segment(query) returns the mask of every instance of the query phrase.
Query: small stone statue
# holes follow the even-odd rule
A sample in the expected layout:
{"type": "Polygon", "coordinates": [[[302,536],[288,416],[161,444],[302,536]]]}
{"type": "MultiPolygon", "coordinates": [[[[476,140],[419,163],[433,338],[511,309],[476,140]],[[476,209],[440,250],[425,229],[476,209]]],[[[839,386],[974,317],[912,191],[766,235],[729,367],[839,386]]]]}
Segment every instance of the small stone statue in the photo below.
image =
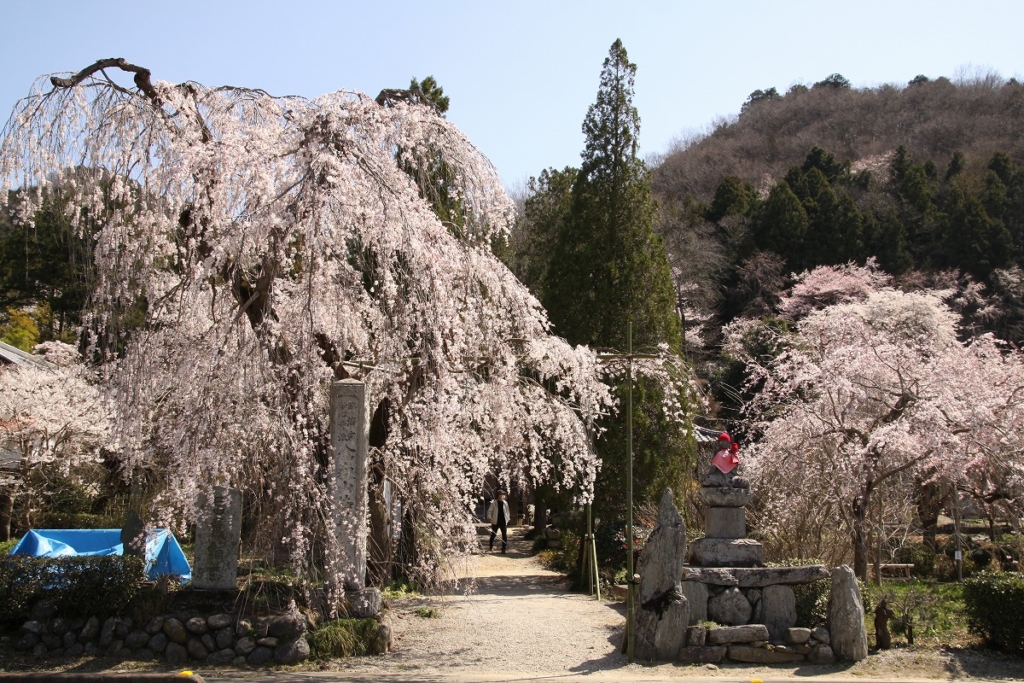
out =
{"type": "Polygon", "coordinates": [[[887,650],[891,648],[891,636],[888,629],[888,621],[894,617],[894,613],[887,605],[887,600],[883,598],[874,611],[875,616],[874,620],[876,640],[876,646],[878,650],[887,650]]]}
{"type": "Polygon", "coordinates": [[[703,480],[702,485],[708,487],[714,487],[749,488],[749,483],[747,479],[741,476],[742,470],[738,453],[739,448],[737,443],[733,442],[730,436],[723,432],[719,436],[715,455],[712,459],[708,471],[703,480]]]}

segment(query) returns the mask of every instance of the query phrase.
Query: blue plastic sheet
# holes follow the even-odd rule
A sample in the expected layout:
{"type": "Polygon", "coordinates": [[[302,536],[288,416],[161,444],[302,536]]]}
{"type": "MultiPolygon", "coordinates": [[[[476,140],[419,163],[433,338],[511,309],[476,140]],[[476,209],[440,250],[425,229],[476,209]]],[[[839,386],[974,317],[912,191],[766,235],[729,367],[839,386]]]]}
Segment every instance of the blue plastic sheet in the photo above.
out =
{"type": "MultiPolygon", "coordinates": [[[[28,532],[11,551],[11,555],[26,555],[42,557],[92,556],[101,555],[123,555],[123,545],[120,538],[121,529],[62,529],[52,530],[36,529],[28,532]]],[[[145,553],[147,577],[153,581],[165,575],[179,576],[183,583],[191,580],[191,569],[181,548],[172,533],[165,529],[155,529],[148,532],[145,553]]]]}

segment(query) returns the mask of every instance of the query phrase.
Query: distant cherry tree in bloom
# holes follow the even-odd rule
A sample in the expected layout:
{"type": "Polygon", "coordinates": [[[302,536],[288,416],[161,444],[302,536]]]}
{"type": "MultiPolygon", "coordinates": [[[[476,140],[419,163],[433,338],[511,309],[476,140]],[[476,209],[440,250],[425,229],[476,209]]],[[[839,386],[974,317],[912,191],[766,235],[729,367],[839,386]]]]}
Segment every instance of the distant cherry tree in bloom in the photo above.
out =
{"type": "Polygon", "coordinates": [[[59,341],[38,345],[36,351],[47,364],[6,367],[0,370],[0,446],[17,458],[15,466],[0,469],[0,491],[4,491],[0,533],[5,538],[10,534],[10,515],[17,498],[27,498],[22,508],[30,511],[54,481],[67,480],[86,485],[94,481],[101,458],[99,450],[110,442],[112,409],[97,386],[91,372],[82,364],[80,356],[74,348],[59,341]]]}
{"type": "Polygon", "coordinates": [[[849,265],[822,267],[802,276],[793,290],[783,297],[780,309],[800,316],[792,333],[747,320],[733,324],[728,331],[730,352],[746,360],[751,384],[761,389],[745,409],[756,441],[747,451],[754,482],[763,503],[759,526],[767,538],[795,528],[821,536],[821,529],[848,534],[857,574],[866,576],[870,525],[897,511],[896,501],[915,501],[920,483],[941,480],[965,489],[968,483],[997,473],[1004,491],[1024,492],[1024,447],[1017,427],[1024,416],[1024,357],[986,335],[964,343],[957,339],[958,316],[943,302],[944,291],[900,292],[872,269],[849,265]],[[775,335],[776,356],[767,361],[745,353],[743,339],[757,326],[759,335],[775,335]]]}
{"type": "MultiPolygon", "coordinates": [[[[28,220],[47,192],[61,192],[71,224],[95,227],[97,284],[87,336],[103,359],[107,385],[117,407],[115,435],[129,471],[142,481],[161,482],[157,508],[167,522],[190,520],[198,491],[217,482],[239,486],[260,519],[267,551],[287,552],[296,566],[342,561],[330,530],[332,476],[328,424],[329,381],[352,376],[366,382],[375,431],[375,470],[397,490],[419,543],[415,561],[425,576],[465,544],[472,501],[488,471],[522,482],[551,482],[589,497],[599,463],[589,446],[585,425],[614,406],[596,354],[551,335],[545,310],[489,249],[507,230],[514,208],[490,163],[457,128],[427,106],[393,94],[377,99],[342,90],[314,99],[272,96],[260,90],[152,81],[149,71],[121,60],[103,60],[77,74],[41,80],[35,93],[19,103],[3,134],[0,167],[3,189],[19,188],[15,209],[28,220]],[[116,70],[134,73],[136,88],[122,87],[106,76],[116,70]],[[446,201],[442,213],[429,200],[437,195],[446,201]]],[[[660,366],[650,370],[689,392],[686,372],[660,366]]]]}

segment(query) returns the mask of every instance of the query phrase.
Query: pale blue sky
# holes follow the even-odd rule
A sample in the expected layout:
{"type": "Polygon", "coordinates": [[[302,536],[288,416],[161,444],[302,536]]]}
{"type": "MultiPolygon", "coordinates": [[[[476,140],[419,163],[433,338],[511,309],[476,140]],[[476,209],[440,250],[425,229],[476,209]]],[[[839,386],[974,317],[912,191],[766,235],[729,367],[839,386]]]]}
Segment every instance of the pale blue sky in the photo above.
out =
{"type": "Polygon", "coordinates": [[[4,119],[38,74],[79,69],[102,57],[122,57],[150,68],[157,79],[261,87],[274,94],[317,95],[344,87],[375,95],[382,87],[406,87],[411,77],[435,76],[452,100],[449,116],[494,162],[506,183],[514,186],[549,166],[577,165],[583,142],[580,125],[596,92],[601,64],[613,40],[621,38],[638,70],[635,102],[642,119],[641,141],[644,155],[664,152],[675,137],[707,126],[715,117],[734,115],[751,90],[776,86],[782,93],[794,82],[810,83],[838,71],[858,86],[905,82],[919,74],[953,77],[963,65],[991,68],[1006,77],[1024,75],[1024,2],[1006,0],[812,2],[808,1],[644,2],[432,2],[192,1],[4,1],[0,2],[0,110],[4,119]]]}

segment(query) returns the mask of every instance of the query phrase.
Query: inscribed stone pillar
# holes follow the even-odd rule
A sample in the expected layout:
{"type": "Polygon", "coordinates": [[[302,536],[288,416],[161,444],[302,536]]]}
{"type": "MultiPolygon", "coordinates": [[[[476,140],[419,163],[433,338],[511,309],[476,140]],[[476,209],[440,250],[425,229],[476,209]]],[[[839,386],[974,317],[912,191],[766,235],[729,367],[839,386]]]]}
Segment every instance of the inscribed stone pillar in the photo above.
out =
{"type": "Polygon", "coordinates": [[[366,466],[368,436],[365,403],[365,385],[359,381],[347,379],[332,382],[330,423],[335,475],[334,502],[336,511],[335,528],[336,538],[343,553],[342,575],[346,590],[362,588],[365,582],[366,560],[367,473],[366,466]]]}
{"type": "Polygon", "coordinates": [[[212,502],[206,493],[200,493],[197,503],[198,507],[194,553],[195,557],[192,582],[195,588],[209,590],[235,590],[237,586],[237,569],[241,527],[241,492],[235,488],[215,486],[212,492],[212,502]]]}

